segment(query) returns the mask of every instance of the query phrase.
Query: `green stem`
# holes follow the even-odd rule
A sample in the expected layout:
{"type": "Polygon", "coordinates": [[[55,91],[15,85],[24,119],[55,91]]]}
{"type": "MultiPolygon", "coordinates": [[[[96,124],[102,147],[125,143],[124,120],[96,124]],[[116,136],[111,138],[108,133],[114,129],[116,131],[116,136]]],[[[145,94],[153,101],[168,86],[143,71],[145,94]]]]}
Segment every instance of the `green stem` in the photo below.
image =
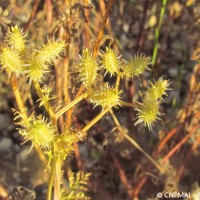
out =
{"type": "Polygon", "coordinates": [[[138,103],[139,102],[132,103],[121,101],[118,103],[122,106],[131,107],[136,108],[136,107],[138,103]]]}
{"type": "MultiPolygon", "coordinates": [[[[49,115],[53,125],[56,125],[56,119],[55,114],[49,102],[47,101],[44,105],[45,108],[49,115]]],[[[40,99],[43,99],[44,96],[41,88],[39,83],[35,81],[33,81],[33,82],[36,92],[40,99]]]]}
{"type": "Polygon", "coordinates": [[[120,72],[118,72],[116,81],[115,85],[115,89],[118,89],[119,87],[121,76],[120,72]]]}
{"type": "Polygon", "coordinates": [[[88,130],[96,123],[109,111],[109,108],[104,109],[101,113],[100,113],[92,120],[80,131],[85,132],[88,130]]]}
{"type": "Polygon", "coordinates": [[[156,161],[146,152],[142,149],[142,148],[135,140],[125,133],[124,132],[124,136],[132,145],[133,143],[133,146],[139,150],[139,151],[143,153],[146,158],[163,174],[164,174],[164,171],[156,161]]]}
{"type": "Polygon", "coordinates": [[[55,174],[56,164],[56,159],[53,159],[52,167],[51,172],[49,177],[48,186],[47,196],[46,200],[51,200],[52,192],[53,182],[55,174]]]}
{"type": "Polygon", "coordinates": [[[152,60],[152,67],[154,67],[156,63],[157,56],[158,50],[158,43],[160,32],[161,27],[164,16],[165,11],[167,2],[167,0],[163,0],[162,3],[162,7],[160,13],[158,25],[156,28],[155,33],[155,40],[153,53],[152,60]]]}
{"type": "Polygon", "coordinates": [[[56,115],[56,119],[57,118],[60,116],[75,105],[83,99],[87,97],[88,94],[86,93],[84,93],[77,98],[64,107],[55,114],[56,115]]]}
{"type": "Polygon", "coordinates": [[[59,155],[54,155],[56,158],[55,172],[54,185],[54,200],[59,200],[60,198],[60,194],[61,194],[60,190],[61,178],[61,159],[59,155]]]}

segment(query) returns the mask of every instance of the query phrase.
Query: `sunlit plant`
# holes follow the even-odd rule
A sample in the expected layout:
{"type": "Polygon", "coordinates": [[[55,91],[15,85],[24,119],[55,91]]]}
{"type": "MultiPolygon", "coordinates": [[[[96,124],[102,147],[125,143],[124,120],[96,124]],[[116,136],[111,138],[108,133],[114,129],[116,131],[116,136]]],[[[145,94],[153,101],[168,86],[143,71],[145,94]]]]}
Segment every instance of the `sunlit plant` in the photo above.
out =
{"type": "Polygon", "coordinates": [[[158,81],[150,82],[150,86],[146,92],[142,92],[141,98],[141,102],[126,102],[122,99],[123,90],[119,88],[120,82],[129,80],[139,76],[146,70],[150,70],[151,59],[143,55],[138,55],[127,61],[122,58],[110,47],[106,47],[105,52],[100,51],[99,56],[94,56],[90,49],[83,50],[78,61],[76,63],[77,83],[82,83],[84,87],[84,93],[73,100],[61,109],[55,110],[49,101],[57,97],[54,95],[50,95],[51,89],[43,83],[46,76],[50,71],[49,67],[53,62],[54,59],[61,59],[62,55],[67,44],[64,41],[50,40],[39,49],[28,50],[26,40],[22,30],[15,26],[9,32],[5,44],[1,47],[0,58],[0,62],[2,66],[2,70],[6,70],[9,75],[15,74],[18,77],[22,76],[26,77],[34,88],[38,96],[39,106],[43,107],[48,114],[48,116],[37,115],[33,113],[28,117],[29,110],[23,112],[15,111],[15,120],[20,127],[19,132],[24,138],[25,142],[31,141],[32,147],[38,144],[48,157],[50,165],[50,179],[48,189],[47,200],[52,200],[52,195],[53,179],[55,180],[54,185],[54,199],[90,199],[79,187],[82,183],[86,184],[90,175],[78,174],[75,179],[73,174],[70,178],[70,188],[60,190],[61,180],[61,161],[66,159],[74,150],[73,144],[82,141],[86,138],[86,132],[99,120],[108,112],[112,113],[112,109],[125,106],[133,107],[137,112],[137,116],[135,124],[144,123],[151,131],[155,122],[160,118],[161,114],[159,110],[160,105],[163,101],[163,96],[167,95],[166,91],[169,90],[169,81],[159,77],[158,81]],[[86,99],[96,107],[99,106],[101,109],[101,113],[88,123],[82,129],[74,127],[64,127],[60,133],[57,121],[60,116],[79,103],[82,99],[86,99]],[[102,80],[106,73],[116,78],[116,83],[112,85],[102,80]]]}

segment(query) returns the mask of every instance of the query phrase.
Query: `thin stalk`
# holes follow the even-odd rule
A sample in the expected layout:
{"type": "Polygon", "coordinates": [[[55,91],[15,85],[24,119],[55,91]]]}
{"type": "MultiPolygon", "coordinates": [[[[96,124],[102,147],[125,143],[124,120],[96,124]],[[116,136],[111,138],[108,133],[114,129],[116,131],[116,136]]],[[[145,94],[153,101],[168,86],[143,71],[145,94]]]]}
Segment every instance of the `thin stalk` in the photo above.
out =
{"type": "Polygon", "coordinates": [[[83,99],[87,97],[88,94],[86,93],[84,93],[78,97],[67,105],[60,110],[54,115],[56,115],[56,119],[57,118],[67,111],[83,99]]]}
{"type": "Polygon", "coordinates": [[[120,72],[119,74],[118,72],[116,81],[115,85],[115,89],[118,89],[119,87],[121,76],[120,72]]]}
{"type": "Polygon", "coordinates": [[[47,196],[46,200],[51,200],[52,192],[53,182],[55,174],[56,164],[56,159],[54,159],[53,162],[50,175],[49,177],[48,186],[47,196]]]}
{"type": "Polygon", "coordinates": [[[120,123],[112,110],[110,109],[109,111],[113,119],[113,120],[117,126],[117,127],[122,134],[123,132],[124,137],[136,148],[142,153],[143,153],[146,158],[150,161],[151,161],[152,164],[163,174],[164,174],[164,171],[163,170],[155,160],[146,152],[142,149],[142,148],[136,141],[123,131],[123,129],[120,124],[120,123]]]}
{"type": "Polygon", "coordinates": [[[139,150],[139,151],[143,153],[146,158],[163,174],[164,174],[164,171],[156,161],[146,152],[142,149],[142,148],[135,140],[125,133],[124,132],[124,136],[132,145],[133,143],[133,146],[139,150]]]}
{"type": "Polygon", "coordinates": [[[25,32],[28,30],[31,24],[31,23],[33,20],[36,14],[38,6],[39,6],[40,0],[36,0],[34,5],[33,8],[33,9],[29,18],[28,22],[25,24],[24,29],[25,32]]]}
{"type": "Polygon", "coordinates": [[[154,67],[156,63],[157,56],[158,50],[158,43],[160,32],[161,27],[163,20],[166,7],[167,1],[168,0],[162,0],[162,7],[160,13],[158,25],[156,28],[155,33],[155,38],[154,47],[152,59],[152,66],[154,67]]]}
{"type": "MultiPolygon", "coordinates": [[[[26,113],[25,107],[20,93],[18,85],[18,81],[16,77],[16,75],[12,74],[10,76],[10,82],[15,98],[17,105],[19,109],[20,113],[26,113]]],[[[28,118],[27,115],[25,115],[27,121],[28,118]]],[[[9,76],[9,74],[7,71],[7,75],[9,76]]]]}
{"type": "MultiPolygon", "coordinates": [[[[53,124],[54,125],[56,125],[56,121],[55,114],[49,102],[47,101],[44,105],[44,106],[50,117],[53,124]]],[[[36,92],[40,99],[43,99],[44,96],[41,88],[39,83],[35,81],[33,81],[33,82],[36,92]]]]}
{"type": "Polygon", "coordinates": [[[109,108],[104,109],[101,113],[100,113],[92,120],[80,131],[85,132],[88,130],[96,123],[109,111],[109,108]]]}
{"type": "Polygon", "coordinates": [[[133,103],[126,102],[122,101],[121,101],[118,103],[122,106],[129,107],[136,108],[136,107],[138,103],[137,102],[133,103]]]}
{"type": "Polygon", "coordinates": [[[60,198],[60,194],[61,194],[60,190],[61,178],[61,159],[59,155],[53,155],[56,156],[56,164],[55,171],[54,186],[54,200],[59,200],[60,198]]]}

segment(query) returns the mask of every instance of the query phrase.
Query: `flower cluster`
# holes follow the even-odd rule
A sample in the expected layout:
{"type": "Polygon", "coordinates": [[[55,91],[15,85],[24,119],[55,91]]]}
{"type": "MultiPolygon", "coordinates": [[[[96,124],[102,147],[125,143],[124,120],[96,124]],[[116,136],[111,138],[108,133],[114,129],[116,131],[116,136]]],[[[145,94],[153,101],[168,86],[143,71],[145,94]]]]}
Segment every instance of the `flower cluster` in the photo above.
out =
{"type": "Polygon", "coordinates": [[[39,50],[33,52],[29,55],[27,56],[28,58],[27,63],[25,69],[25,71],[27,75],[30,79],[30,83],[32,81],[38,82],[42,82],[44,75],[48,73],[48,69],[49,69],[48,65],[52,63],[53,59],[60,56],[60,54],[64,51],[65,43],[62,41],[57,41],[51,40],[53,41],[47,41],[49,42],[45,45],[39,50]]]}
{"type": "Polygon", "coordinates": [[[3,47],[1,47],[0,62],[2,65],[2,69],[6,69],[7,70],[9,74],[14,73],[17,75],[23,73],[23,69],[24,63],[23,59],[22,59],[25,48],[25,44],[24,35],[20,29],[16,26],[15,27],[11,27],[11,30],[8,35],[8,38],[5,43],[6,45],[3,47]]]}
{"type": "Polygon", "coordinates": [[[159,107],[163,99],[162,100],[163,95],[167,95],[165,91],[169,90],[169,81],[167,80],[163,80],[161,76],[157,82],[151,83],[150,82],[151,85],[147,90],[145,94],[142,95],[142,103],[138,103],[138,105],[136,109],[138,111],[137,116],[138,119],[136,123],[134,124],[136,125],[142,122],[144,122],[144,126],[148,126],[149,130],[152,130],[152,126],[155,121],[161,118],[158,117],[162,114],[159,111],[159,107]]]}
{"type": "MultiPolygon", "coordinates": [[[[80,58],[78,66],[79,76],[79,80],[87,87],[88,99],[96,106],[101,106],[103,111],[106,108],[118,107],[122,102],[120,98],[122,91],[118,89],[119,85],[120,78],[124,78],[127,80],[132,79],[139,76],[144,73],[145,70],[149,70],[149,66],[151,63],[151,58],[143,55],[137,55],[133,58],[128,61],[121,59],[113,49],[106,47],[105,52],[100,52],[100,60],[98,57],[94,58],[91,53],[88,49],[84,50],[80,58]],[[106,70],[105,74],[108,73],[112,77],[116,75],[117,76],[116,83],[115,87],[110,87],[108,83],[106,83],[99,79],[100,83],[100,86],[97,86],[97,78],[102,76],[97,74],[98,69],[99,69],[99,65],[106,70]],[[97,63],[101,63],[98,65],[97,63]]],[[[136,125],[142,122],[151,130],[153,125],[155,121],[161,119],[158,117],[162,114],[159,111],[159,107],[163,100],[163,96],[166,95],[166,91],[169,90],[169,81],[165,80],[161,77],[158,81],[151,82],[149,87],[146,92],[141,94],[142,102],[136,104],[137,116],[138,121],[134,124],[136,125]]]]}
{"type": "Polygon", "coordinates": [[[60,56],[60,55],[64,50],[65,45],[64,41],[59,41],[49,40],[47,44],[43,46],[40,50],[33,50],[30,54],[27,50],[25,46],[26,42],[24,38],[25,36],[23,32],[16,25],[15,27],[11,27],[11,31],[8,34],[8,38],[6,41],[6,45],[5,47],[1,47],[0,62],[2,65],[2,69],[6,69],[7,70],[9,74],[14,73],[18,76],[18,75],[23,74],[27,75],[29,77],[30,81],[42,82],[42,78],[43,79],[45,74],[48,73],[48,65],[52,63],[53,59],[60,56]]]}

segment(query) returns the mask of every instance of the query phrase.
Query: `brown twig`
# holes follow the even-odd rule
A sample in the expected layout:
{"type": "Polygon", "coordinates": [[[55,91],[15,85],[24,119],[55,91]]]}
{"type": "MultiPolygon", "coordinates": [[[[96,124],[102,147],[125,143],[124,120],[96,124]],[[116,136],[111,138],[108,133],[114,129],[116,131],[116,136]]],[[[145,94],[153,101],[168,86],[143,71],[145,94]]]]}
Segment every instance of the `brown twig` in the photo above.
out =
{"type": "Polygon", "coordinates": [[[190,157],[195,150],[199,145],[200,141],[200,137],[198,137],[196,141],[195,141],[187,153],[182,163],[180,168],[177,170],[176,180],[178,183],[180,179],[183,173],[184,173],[185,167],[187,163],[190,159],[190,157]]]}
{"type": "MultiPolygon", "coordinates": [[[[10,81],[11,87],[13,91],[17,105],[20,112],[21,113],[26,113],[25,107],[20,93],[18,85],[18,81],[15,75],[13,74],[11,74],[10,77],[10,81]]],[[[7,75],[9,76],[8,72],[7,75]]]]}
{"type": "Polygon", "coordinates": [[[29,29],[30,25],[34,18],[39,4],[40,0],[36,0],[34,5],[33,8],[33,9],[29,18],[28,22],[25,24],[24,29],[25,32],[29,29]]]}
{"type": "Polygon", "coordinates": [[[47,14],[47,22],[49,28],[52,22],[52,4],[51,0],[46,0],[47,14]]]}
{"type": "MultiPolygon", "coordinates": [[[[93,57],[96,57],[98,52],[99,46],[100,43],[103,36],[104,30],[108,16],[113,4],[114,4],[115,0],[109,0],[108,5],[102,20],[99,30],[97,37],[97,40],[96,38],[94,47],[93,52],[93,57]]],[[[82,84],[81,87],[79,89],[77,94],[81,93],[79,91],[79,90],[82,91],[84,86],[82,84]]]]}
{"type": "Polygon", "coordinates": [[[83,170],[83,162],[82,162],[80,153],[79,148],[77,143],[76,142],[73,146],[74,148],[74,152],[77,164],[77,168],[78,166],[79,171],[83,170]]]}
{"type": "Polygon", "coordinates": [[[198,126],[193,127],[192,129],[189,133],[189,134],[186,135],[173,149],[162,159],[161,164],[164,164],[177,150],[188,140],[190,136],[194,133],[198,126]]]}
{"type": "Polygon", "coordinates": [[[108,18],[109,13],[112,7],[115,0],[109,0],[107,7],[107,8],[103,17],[102,22],[100,26],[100,27],[97,37],[94,47],[93,52],[93,57],[96,57],[98,52],[99,46],[100,43],[103,36],[104,30],[104,28],[106,24],[106,22],[108,18]]]}
{"type": "Polygon", "coordinates": [[[183,124],[181,124],[179,125],[171,130],[172,131],[168,132],[166,137],[164,137],[164,138],[159,144],[158,148],[157,153],[161,153],[160,152],[164,147],[168,141],[169,141],[172,136],[173,138],[173,134],[174,136],[177,132],[178,131],[183,127],[183,124]]]}
{"type": "Polygon", "coordinates": [[[133,197],[133,191],[132,187],[127,178],[124,170],[123,169],[123,168],[116,157],[111,153],[109,153],[111,157],[118,172],[119,177],[122,183],[126,189],[127,191],[127,193],[130,199],[134,198],[133,197]]]}
{"type": "MultiPolygon", "coordinates": [[[[89,31],[88,29],[85,29],[84,34],[84,46],[85,46],[89,47],[86,45],[89,45],[90,36],[89,31]]],[[[86,9],[85,11],[85,15],[86,19],[88,19],[90,14],[90,11],[86,9]]],[[[88,6],[89,5],[88,0],[84,0],[84,5],[88,6]]]]}
{"type": "Polygon", "coordinates": [[[149,4],[149,0],[145,0],[143,6],[143,13],[142,22],[141,20],[139,31],[137,40],[136,45],[136,50],[138,51],[143,44],[144,43],[143,38],[144,25],[146,20],[147,12],[149,4]]]}
{"type": "Polygon", "coordinates": [[[148,178],[147,174],[146,176],[145,174],[134,188],[133,191],[134,191],[133,194],[134,198],[136,198],[141,190],[141,189],[146,182],[148,178]]]}

